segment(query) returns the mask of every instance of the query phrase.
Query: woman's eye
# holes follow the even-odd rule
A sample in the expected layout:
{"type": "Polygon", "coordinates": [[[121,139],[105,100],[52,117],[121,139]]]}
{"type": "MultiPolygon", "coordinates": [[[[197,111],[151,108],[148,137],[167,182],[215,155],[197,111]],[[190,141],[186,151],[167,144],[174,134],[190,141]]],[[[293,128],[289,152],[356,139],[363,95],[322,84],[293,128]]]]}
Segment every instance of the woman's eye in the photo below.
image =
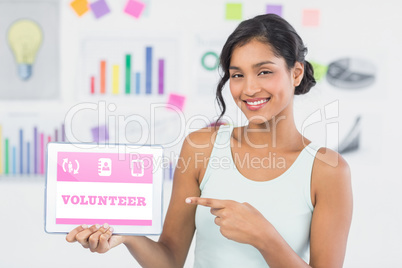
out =
{"type": "Polygon", "coordinates": [[[235,78],[244,77],[240,74],[234,74],[233,73],[232,78],[235,78]]]}
{"type": "Polygon", "coordinates": [[[262,71],[257,75],[263,75],[272,73],[273,72],[267,71],[262,71]]]}

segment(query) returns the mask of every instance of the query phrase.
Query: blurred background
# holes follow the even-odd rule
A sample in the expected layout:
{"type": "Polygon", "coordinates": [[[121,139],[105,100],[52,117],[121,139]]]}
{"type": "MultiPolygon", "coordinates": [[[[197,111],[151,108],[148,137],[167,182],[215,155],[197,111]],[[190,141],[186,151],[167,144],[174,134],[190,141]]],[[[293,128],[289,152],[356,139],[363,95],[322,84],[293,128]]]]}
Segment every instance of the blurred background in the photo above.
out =
{"type": "MultiPolygon", "coordinates": [[[[311,140],[340,152],[351,166],[354,197],[354,213],[344,267],[402,267],[401,224],[402,185],[400,167],[402,98],[399,68],[402,61],[401,8],[397,0],[373,1],[261,0],[239,1],[208,0],[200,1],[170,0],[52,0],[0,0],[0,227],[3,232],[0,247],[0,267],[140,267],[122,245],[103,255],[93,254],[76,244],[67,244],[63,235],[52,235],[44,233],[44,196],[46,161],[46,146],[48,142],[150,143],[164,145],[171,160],[170,168],[165,171],[164,184],[165,212],[169,202],[175,158],[179,154],[184,135],[215,122],[219,113],[214,94],[219,77],[218,58],[222,47],[228,36],[242,20],[266,13],[275,13],[289,21],[303,39],[308,49],[307,60],[314,65],[317,84],[307,95],[295,97],[295,118],[298,129],[311,140]]],[[[236,126],[247,123],[233,102],[227,85],[223,93],[228,106],[226,121],[236,126]]],[[[190,249],[186,267],[192,267],[194,249],[190,249]]]]}

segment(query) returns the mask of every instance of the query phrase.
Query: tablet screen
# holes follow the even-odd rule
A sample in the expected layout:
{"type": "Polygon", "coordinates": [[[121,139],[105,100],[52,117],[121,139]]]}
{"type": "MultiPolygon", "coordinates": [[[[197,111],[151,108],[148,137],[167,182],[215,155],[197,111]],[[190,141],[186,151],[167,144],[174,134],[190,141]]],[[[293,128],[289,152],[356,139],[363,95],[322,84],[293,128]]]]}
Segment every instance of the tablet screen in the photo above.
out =
{"type": "Polygon", "coordinates": [[[101,148],[92,144],[75,144],[49,143],[48,148],[47,186],[46,193],[46,232],[68,232],[77,226],[83,224],[91,225],[107,223],[115,228],[115,233],[128,234],[159,234],[162,226],[162,187],[163,175],[161,162],[163,154],[161,146],[144,146],[138,147],[123,145],[115,145],[110,148],[101,148]]]}

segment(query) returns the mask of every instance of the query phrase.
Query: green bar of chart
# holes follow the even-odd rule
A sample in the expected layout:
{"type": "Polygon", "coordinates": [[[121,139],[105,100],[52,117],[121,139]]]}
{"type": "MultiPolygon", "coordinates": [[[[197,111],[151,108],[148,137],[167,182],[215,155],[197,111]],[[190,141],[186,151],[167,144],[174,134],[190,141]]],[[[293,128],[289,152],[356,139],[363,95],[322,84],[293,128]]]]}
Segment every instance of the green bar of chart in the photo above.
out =
{"type": "Polygon", "coordinates": [[[125,77],[125,90],[126,94],[130,94],[131,80],[131,56],[130,54],[126,54],[126,60],[125,77]]]}

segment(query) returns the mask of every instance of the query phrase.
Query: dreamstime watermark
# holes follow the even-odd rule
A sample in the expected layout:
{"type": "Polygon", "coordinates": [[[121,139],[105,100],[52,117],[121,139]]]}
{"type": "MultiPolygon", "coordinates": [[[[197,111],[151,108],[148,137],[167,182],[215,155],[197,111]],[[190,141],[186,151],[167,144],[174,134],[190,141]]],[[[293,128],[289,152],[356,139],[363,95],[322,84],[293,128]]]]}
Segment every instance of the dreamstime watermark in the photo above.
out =
{"type": "MultiPolygon", "coordinates": [[[[88,141],[81,140],[73,133],[82,129],[82,125],[74,126],[73,118],[79,118],[81,114],[88,112],[97,117],[97,126],[106,125],[106,128],[98,128],[98,132],[105,131],[115,134],[114,140],[108,140],[90,143],[92,147],[111,148],[121,143],[127,146],[118,146],[120,154],[125,155],[125,149],[135,149],[143,146],[156,145],[156,136],[167,136],[165,129],[172,128],[170,120],[174,122],[175,133],[165,138],[166,142],[161,145],[165,148],[170,148],[180,144],[185,140],[191,146],[196,149],[208,148],[213,144],[218,148],[232,146],[228,138],[224,144],[215,143],[215,135],[209,135],[210,139],[202,142],[192,138],[189,134],[195,131],[202,132],[214,132],[214,125],[219,117],[209,118],[204,115],[195,115],[188,117],[176,106],[163,103],[154,103],[149,105],[149,119],[142,110],[142,114],[134,113],[127,115],[118,114],[116,104],[101,101],[97,103],[87,102],[78,104],[70,108],[65,117],[65,128],[67,140],[79,147],[81,143],[85,143],[88,149],[88,141]],[[136,140],[128,139],[127,134],[127,126],[135,124],[138,135],[136,140]],[[201,123],[208,128],[193,127],[195,123],[201,123]],[[166,114],[171,115],[166,118],[166,114]]],[[[331,149],[337,151],[339,144],[339,101],[336,100],[310,114],[302,123],[300,131],[303,137],[308,128],[318,123],[325,123],[325,148],[330,144],[331,149]]],[[[239,131],[237,135],[242,140],[251,148],[259,149],[264,148],[277,148],[278,125],[287,120],[285,116],[272,117],[269,121],[259,115],[248,120],[259,120],[267,125],[262,128],[244,128],[245,131],[239,131]],[[269,134],[270,142],[259,144],[253,141],[252,137],[257,133],[264,133],[269,134]]],[[[286,168],[285,158],[276,155],[271,157],[271,161],[266,158],[250,157],[242,159],[236,159],[236,164],[242,163],[252,168],[265,167],[286,168]]],[[[317,154],[317,158],[333,166],[337,166],[338,160],[335,154],[331,154],[326,151],[317,154]]],[[[241,121],[242,113],[238,108],[236,118],[225,115],[220,119],[231,126],[241,121]]],[[[169,159],[176,159],[176,165],[180,165],[179,156],[170,155],[169,159]]],[[[307,146],[306,150],[312,154],[316,153],[314,149],[307,146]]],[[[99,135],[104,137],[106,133],[98,133],[99,135]]],[[[198,161],[204,164],[209,161],[198,161]]],[[[161,161],[166,165],[167,161],[161,161]]],[[[241,146],[239,142],[236,146],[241,146]]]]}

